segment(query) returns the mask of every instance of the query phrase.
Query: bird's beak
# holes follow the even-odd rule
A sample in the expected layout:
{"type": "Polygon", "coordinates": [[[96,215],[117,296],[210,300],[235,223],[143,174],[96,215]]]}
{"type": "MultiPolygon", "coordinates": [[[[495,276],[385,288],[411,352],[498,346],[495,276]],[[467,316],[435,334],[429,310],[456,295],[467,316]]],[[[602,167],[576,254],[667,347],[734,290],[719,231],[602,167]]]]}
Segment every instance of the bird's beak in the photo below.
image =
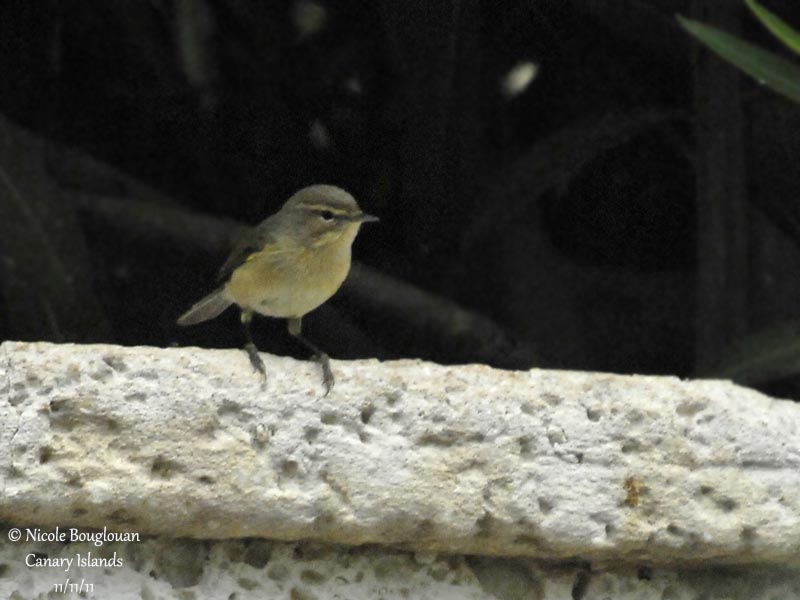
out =
{"type": "Polygon", "coordinates": [[[380,221],[378,217],[365,213],[361,213],[353,217],[353,221],[361,223],[371,222],[375,222],[380,221]]]}

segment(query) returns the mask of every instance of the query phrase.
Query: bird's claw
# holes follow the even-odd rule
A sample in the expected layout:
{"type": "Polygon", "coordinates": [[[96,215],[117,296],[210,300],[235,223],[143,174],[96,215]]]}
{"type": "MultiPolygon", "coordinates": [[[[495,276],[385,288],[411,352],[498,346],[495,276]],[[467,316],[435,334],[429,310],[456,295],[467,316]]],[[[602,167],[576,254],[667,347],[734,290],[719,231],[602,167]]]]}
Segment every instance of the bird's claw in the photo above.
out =
{"type": "Polygon", "coordinates": [[[266,383],[266,371],[265,366],[254,343],[247,343],[245,346],[245,350],[247,351],[250,362],[254,369],[261,375],[262,383],[266,383]]]}
{"type": "Polygon", "coordinates": [[[328,395],[333,387],[335,382],[333,374],[330,365],[330,361],[328,355],[324,353],[318,353],[312,359],[321,365],[323,372],[323,384],[325,388],[325,392],[324,396],[328,395]]]}

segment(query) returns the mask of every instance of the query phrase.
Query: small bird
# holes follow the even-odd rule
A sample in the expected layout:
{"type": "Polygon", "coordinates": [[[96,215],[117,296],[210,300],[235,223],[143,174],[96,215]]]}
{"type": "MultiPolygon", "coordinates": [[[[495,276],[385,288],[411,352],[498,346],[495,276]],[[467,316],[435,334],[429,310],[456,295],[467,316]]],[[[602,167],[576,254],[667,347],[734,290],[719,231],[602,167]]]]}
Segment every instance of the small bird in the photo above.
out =
{"type": "Polygon", "coordinates": [[[323,371],[323,383],[328,394],[334,383],[328,355],[301,335],[302,317],[326,301],[339,289],[348,274],[351,264],[351,247],[362,223],[376,221],[377,217],[364,213],[350,194],[338,187],[320,184],[303,188],[291,197],[280,210],[242,236],[219,272],[221,286],[192,306],[177,322],[181,326],[193,325],[216,317],[232,304],[239,306],[245,337],[245,347],[252,365],[265,379],[266,371],[252,338],[251,324],[253,313],[288,319],[288,332],[313,352],[323,371]]]}

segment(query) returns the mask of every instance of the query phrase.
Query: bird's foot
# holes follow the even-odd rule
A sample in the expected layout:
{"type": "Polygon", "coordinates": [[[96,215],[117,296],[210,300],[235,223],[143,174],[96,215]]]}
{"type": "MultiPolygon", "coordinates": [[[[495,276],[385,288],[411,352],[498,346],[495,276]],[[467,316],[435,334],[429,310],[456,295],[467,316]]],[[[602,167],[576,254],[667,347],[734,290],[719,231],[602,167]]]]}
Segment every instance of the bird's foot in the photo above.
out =
{"type": "Polygon", "coordinates": [[[312,357],[313,360],[321,365],[323,372],[323,384],[325,388],[325,392],[324,396],[327,396],[333,387],[335,380],[330,365],[330,360],[327,354],[320,352],[312,357]]]}
{"type": "Polygon", "coordinates": [[[248,354],[250,362],[253,367],[261,375],[262,383],[263,385],[266,381],[266,371],[265,366],[254,343],[247,343],[244,348],[248,354]]]}

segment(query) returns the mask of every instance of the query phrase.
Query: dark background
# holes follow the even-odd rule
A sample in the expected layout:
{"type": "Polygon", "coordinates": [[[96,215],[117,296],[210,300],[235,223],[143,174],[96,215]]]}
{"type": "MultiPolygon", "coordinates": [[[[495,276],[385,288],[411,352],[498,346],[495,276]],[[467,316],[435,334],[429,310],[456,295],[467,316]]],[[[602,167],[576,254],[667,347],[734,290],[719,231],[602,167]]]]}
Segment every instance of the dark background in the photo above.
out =
{"type": "MultiPolygon", "coordinates": [[[[363,228],[353,251],[361,265],[338,295],[305,319],[306,333],[334,357],[421,357],[447,363],[478,361],[509,368],[545,367],[704,376],[722,373],[748,335],[768,331],[760,350],[782,350],[797,340],[800,215],[800,107],[769,92],[704,50],[676,25],[676,12],[723,28],[789,57],[738,1],[683,0],[421,0],[329,1],[162,0],[90,3],[52,0],[4,3],[0,13],[0,339],[237,347],[242,343],[236,311],[184,331],[174,319],[215,285],[215,274],[241,224],[256,224],[302,186],[322,182],[343,186],[382,222],[363,228]],[[528,60],[539,67],[527,88],[510,95],[503,87],[510,69],[528,60]]],[[[759,368],[735,376],[773,393],[800,396],[793,370],[759,368]]],[[[261,350],[305,356],[274,320],[256,319],[256,338],[261,350]]],[[[763,3],[798,27],[800,7],[790,0],[763,3]]]]}

